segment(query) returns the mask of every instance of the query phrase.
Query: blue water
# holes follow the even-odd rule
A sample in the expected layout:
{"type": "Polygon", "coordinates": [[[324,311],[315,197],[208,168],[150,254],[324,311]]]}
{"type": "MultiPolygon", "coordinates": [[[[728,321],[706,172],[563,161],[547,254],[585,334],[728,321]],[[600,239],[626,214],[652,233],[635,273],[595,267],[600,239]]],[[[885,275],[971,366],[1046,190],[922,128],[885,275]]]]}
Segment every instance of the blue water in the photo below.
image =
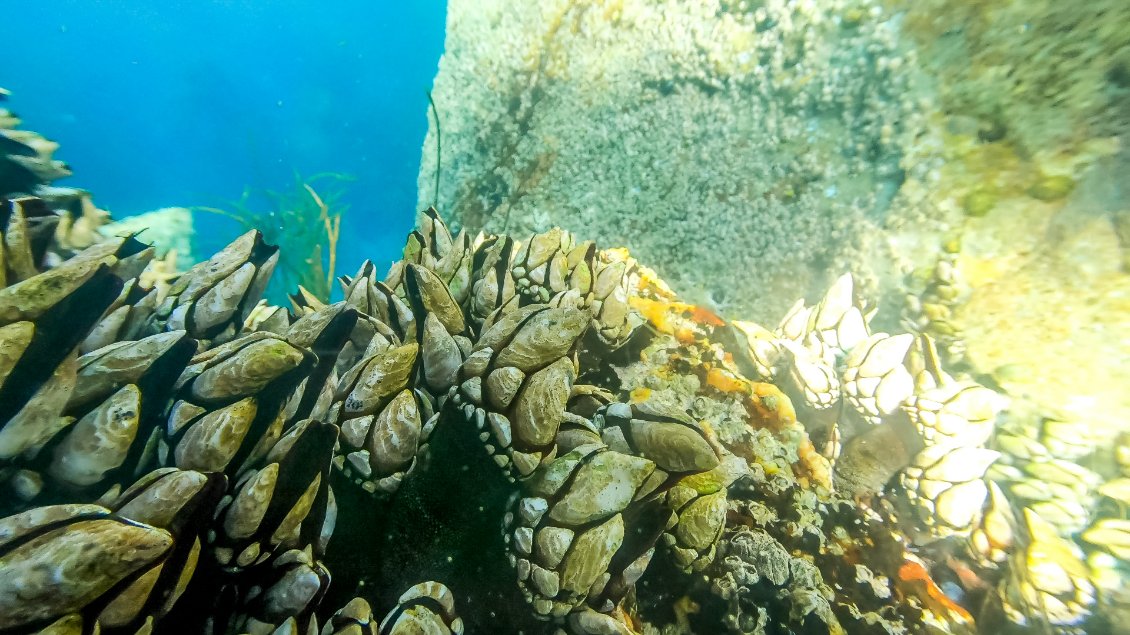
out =
{"type": "MultiPolygon", "coordinates": [[[[62,144],[56,156],[70,165],[76,176],[59,183],[90,189],[99,205],[119,217],[167,206],[220,206],[238,199],[245,188],[286,189],[298,173],[338,172],[353,175],[339,253],[340,270],[350,274],[364,256],[382,263],[396,257],[413,220],[420,153],[428,122],[426,90],[430,88],[443,47],[445,8],[444,0],[412,0],[407,2],[268,0],[21,0],[4,4],[5,32],[10,40],[0,61],[0,85],[12,91],[8,106],[22,116],[26,127],[62,144]]],[[[236,230],[213,216],[196,216],[200,243],[210,248],[236,230]]]]}

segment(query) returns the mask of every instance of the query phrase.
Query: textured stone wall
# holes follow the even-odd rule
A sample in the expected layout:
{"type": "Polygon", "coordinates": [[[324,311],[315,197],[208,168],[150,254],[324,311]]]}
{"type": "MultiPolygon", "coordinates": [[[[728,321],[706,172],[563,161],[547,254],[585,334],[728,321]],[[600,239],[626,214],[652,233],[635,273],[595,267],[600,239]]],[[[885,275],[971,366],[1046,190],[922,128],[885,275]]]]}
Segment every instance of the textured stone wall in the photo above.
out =
{"type": "MultiPolygon", "coordinates": [[[[608,244],[625,244],[688,297],[724,313],[760,319],[780,315],[792,300],[823,288],[842,271],[852,269],[873,285],[899,276],[881,236],[905,179],[924,177],[929,164],[910,155],[927,128],[914,84],[913,61],[898,45],[898,23],[871,3],[846,0],[829,2],[646,0],[588,1],[453,0],[449,4],[447,47],[433,91],[442,127],[442,165],[438,204],[466,228],[521,235],[559,225],[608,244]]],[[[434,201],[435,125],[425,143],[419,185],[421,207],[434,201]]]]}

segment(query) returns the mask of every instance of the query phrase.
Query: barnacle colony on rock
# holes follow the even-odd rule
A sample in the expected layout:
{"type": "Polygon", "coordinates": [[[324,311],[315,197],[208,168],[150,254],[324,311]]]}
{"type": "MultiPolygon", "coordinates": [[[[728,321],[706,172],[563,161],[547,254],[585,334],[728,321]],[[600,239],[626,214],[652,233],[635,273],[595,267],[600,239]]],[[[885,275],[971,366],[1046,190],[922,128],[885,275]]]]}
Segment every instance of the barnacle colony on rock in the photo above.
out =
{"type": "MultiPolygon", "coordinates": [[[[434,210],[421,213],[401,259],[381,281],[370,262],[341,280],[345,301],[327,305],[300,293],[291,312],[259,301],[279,254],[252,231],[159,290],[141,284],[154,252],[131,237],[107,239],[49,268],[50,234],[23,232],[21,224],[40,201],[27,197],[3,201],[3,287],[0,291],[0,547],[0,633],[147,632],[176,627],[216,633],[544,633],[729,632],[969,632],[974,618],[937,586],[923,561],[908,553],[903,531],[922,544],[957,543],[987,568],[1012,559],[993,604],[1013,624],[1081,625],[1103,586],[1091,580],[1079,554],[1030,508],[1019,514],[984,474],[997,455],[986,447],[1001,400],[988,387],[943,372],[929,336],[871,334],[869,313],[845,275],[814,308],[798,304],[775,331],[719,317],[679,300],[660,279],[621,250],[603,250],[558,228],[520,242],[506,236],[452,236],[434,210]]],[[[1085,539],[1112,544],[1107,557],[1123,558],[1124,521],[1111,517],[1090,529],[1085,539]]]]}
{"type": "MultiPolygon", "coordinates": [[[[71,170],[65,163],[54,158],[54,153],[59,144],[43,137],[36,132],[18,128],[22,122],[14,112],[0,106],[0,197],[8,198],[20,195],[34,195],[43,201],[36,209],[29,207],[25,213],[27,229],[35,234],[54,233],[50,255],[40,254],[49,262],[56,263],[59,259],[71,256],[102,238],[98,230],[110,220],[110,213],[95,207],[88,192],[80,189],[52,185],[54,181],[71,175],[71,170]],[[39,210],[53,209],[53,214],[39,213],[39,210]]],[[[26,272],[29,264],[16,261],[9,264],[26,272]]],[[[6,101],[8,92],[0,87],[0,102],[6,101]]]]}

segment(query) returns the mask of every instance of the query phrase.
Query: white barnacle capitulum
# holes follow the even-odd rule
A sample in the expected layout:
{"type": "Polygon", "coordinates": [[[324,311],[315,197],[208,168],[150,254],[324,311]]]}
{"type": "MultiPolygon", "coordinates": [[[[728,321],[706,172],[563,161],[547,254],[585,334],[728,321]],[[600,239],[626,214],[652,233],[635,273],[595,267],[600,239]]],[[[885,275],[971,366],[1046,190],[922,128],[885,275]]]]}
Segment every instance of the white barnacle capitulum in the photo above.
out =
{"type": "Polygon", "coordinates": [[[981,511],[989,491],[984,476],[988,468],[999,456],[999,452],[975,447],[945,446],[925,446],[899,476],[905,502],[910,510],[914,524],[928,536],[934,538],[968,534],[981,511]]]}
{"type": "Polygon", "coordinates": [[[914,393],[914,379],[905,364],[905,359],[914,341],[914,334],[903,334],[892,336],[885,333],[876,333],[859,343],[848,353],[842,378],[844,395],[849,404],[869,423],[878,424],[891,415],[914,393]]]}
{"type": "Polygon", "coordinates": [[[969,381],[954,381],[917,393],[906,400],[904,408],[919,431],[928,444],[953,444],[972,447],[983,445],[992,434],[997,415],[1004,407],[1007,401],[1002,395],[977,383],[969,381]]]}
{"type": "Polygon", "coordinates": [[[1024,547],[1015,552],[1009,562],[1014,572],[1003,580],[1000,595],[1005,614],[1014,624],[1025,626],[1044,625],[1068,631],[1081,625],[1090,614],[1096,600],[1096,591],[1087,566],[1077,545],[1059,535],[1055,527],[1029,508],[1023,510],[1023,527],[1027,539],[1024,547]]]}

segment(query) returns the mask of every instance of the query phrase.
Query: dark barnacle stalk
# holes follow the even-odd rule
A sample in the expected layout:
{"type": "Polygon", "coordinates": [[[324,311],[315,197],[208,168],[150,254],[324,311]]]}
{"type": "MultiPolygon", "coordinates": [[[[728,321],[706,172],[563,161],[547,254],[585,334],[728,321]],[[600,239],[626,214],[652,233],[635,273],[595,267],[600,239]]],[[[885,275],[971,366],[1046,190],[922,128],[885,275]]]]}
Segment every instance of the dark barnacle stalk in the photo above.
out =
{"type": "Polygon", "coordinates": [[[525,603],[513,582],[503,549],[502,518],[518,487],[507,481],[487,455],[472,424],[450,409],[445,410],[429,441],[430,460],[412,474],[388,502],[377,502],[344,479],[334,480],[341,507],[360,510],[352,522],[339,524],[325,560],[335,576],[326,604],[336,607],[356,595],[364,595],[379,606],[392,606],[401,590],[423,578],[441,582],[454,592],[460,613],[470,632],[517,632],[537,625],[522,609],[525,603]]]}

